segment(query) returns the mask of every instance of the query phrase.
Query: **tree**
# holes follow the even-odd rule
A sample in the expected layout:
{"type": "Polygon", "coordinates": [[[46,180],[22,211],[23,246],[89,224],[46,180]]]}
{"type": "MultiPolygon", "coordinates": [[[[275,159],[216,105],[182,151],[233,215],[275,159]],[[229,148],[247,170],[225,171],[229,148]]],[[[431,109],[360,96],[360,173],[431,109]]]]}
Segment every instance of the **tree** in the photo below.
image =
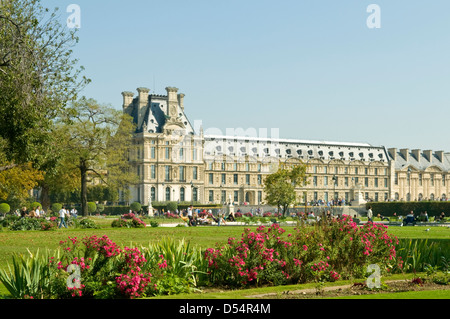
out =
{"type": "Polygon", "coordinates": [[[281,164],[276,172],[268,175],[264,181],[264,188],[266,196],[266,200],[269,205],[273,205],[278,207],[278,209],[283,211],[283,217],[286,214],[288,207],[296,202],[296,195],[295,188],[300,187],[306,184],[306,170],[307,166],[304,164],[293,165],[281,164]]]}
{"type": "Polygon", "coordinates": [[[9,1],[0,1],[0,152],[6,156],[6,162],[0,163],[0,171],[6,170],[18,165],[26,163],[32,163],[34,168],[39,169],[41,164],[47,160],[48,155],[52,153],[51,147],[53,120],[64,108],[68,101],[75,99],[79,91],[90,81],[84,77],[79,78],[84,67],[77,67],[78,60],[72,58],[72,52],[71,47],[77,43],[78,39],[75,35],[76,29],[70,30],[60,23],[57,7],[51,14],[49,9],[42,7],[39,0],[21,0],[9,1]]]}
{"type": "Polygon", "coordinates": [[[96,100],[83,97],[81,99],[73,102],[66,112],[60,119],[60,132],[64,137],[64,144],[63,151],[67,157],[68,169],[75,168],[79,171],[81,196],[81,210],[83,216],[88,216],[87,203],[87,188],[89,183],[96,179],[100,180],[109,186],[118,189],[126,187],[131,184],[136,182],[136,176],[129,166],[128,157],[133,146],[132,137],[134,126],[130,116],[108,106],[99,104],[96,100]]]}

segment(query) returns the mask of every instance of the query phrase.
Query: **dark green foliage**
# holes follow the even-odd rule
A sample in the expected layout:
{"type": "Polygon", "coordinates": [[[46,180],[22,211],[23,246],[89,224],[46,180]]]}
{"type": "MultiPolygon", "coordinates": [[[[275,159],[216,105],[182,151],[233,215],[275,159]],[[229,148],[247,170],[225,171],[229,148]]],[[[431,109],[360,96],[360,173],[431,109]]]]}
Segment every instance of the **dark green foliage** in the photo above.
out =
{"type": "Polygon", "coordinates": [[[401,215],[404,216],[413,211],[415,215],[426,211],[429,217],[435,216],[439,216],[443,211],[448,218],[450,211],[450,201],[423,201],[403,202],[397,201],[399,202],[371,202],[366,204],[366,209],[371,205],[374,215],[380,214],[387,217],[397,215],[397,216],[401,215]]]}

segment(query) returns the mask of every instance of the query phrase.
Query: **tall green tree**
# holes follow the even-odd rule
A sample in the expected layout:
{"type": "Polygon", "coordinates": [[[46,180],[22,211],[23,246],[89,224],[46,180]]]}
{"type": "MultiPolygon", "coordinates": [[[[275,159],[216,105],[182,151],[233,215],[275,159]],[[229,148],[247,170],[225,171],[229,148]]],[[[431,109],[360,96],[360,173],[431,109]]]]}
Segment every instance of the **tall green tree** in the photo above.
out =
{"type": "Polygon", "coordinates": [[[296,203],[297,198],[295,188],[306,185],[306,172],[307,164],[300,164],[294,165],[290,164],[280,163],[277,171],[267,176],[264,181],[264,189],[266,196],[266,200],[269,205],[277,206],[278,210],[283,212],[283,216],[285,215],[289,206],[296,203]]]}
{"type": "Polygon", "coordinates": [[[40,4],[41,0],[2,0],[0,6],[0,150],[4,155],[6,160],[0,164],[0,172],[24,163],[32,163],[34,168],[39,169],[45,163],[50,164],[48,160],[50,155],[54,154],[51,141],[54,135],[52,131],[54,118],[63,111],[68,102],[75,99],[80,91],[90,81],[82,75],[83,67],[78,66],[78,60],[73,58],[72,47],[79,41],[75,34],[77,29],[70,29],[61,23],[57,8],[51,11],[40,4]]]}
{"type": "Polygon", "coordinates": [[[79,172],[80,181],[82,216],[88,216],[87,201],[87,188],[89,183],[94,183],[96,179],[103,181],[107,185],[117,189],[124,188],[136,182],[136,175],[129,165],[129,155],[133,148],[132,137],[135,128],[130,116],[108,106],[100,104],[96,100],[83,97],[72,103],[65,114],[61,117],[60,126],[61,135],[64,135],[65,145],[62,150],[67,158],[68,170],[76,168],[79,172]]]}

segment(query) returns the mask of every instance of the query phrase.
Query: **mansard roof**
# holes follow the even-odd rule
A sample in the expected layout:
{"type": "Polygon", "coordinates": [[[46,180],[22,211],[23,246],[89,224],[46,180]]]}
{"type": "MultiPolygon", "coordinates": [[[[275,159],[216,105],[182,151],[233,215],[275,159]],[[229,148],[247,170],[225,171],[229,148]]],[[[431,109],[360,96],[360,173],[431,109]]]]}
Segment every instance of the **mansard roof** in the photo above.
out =
{"type": "Polygon", "coordinates": [[[205,135],[205,155],[217,155],[224,154],[228,155],[241,156],[245,155],[261,157],[274,156],[280,158],[298,158],[306,161],[310,159],[319,159],[328,161],[333,160],[358,160],[368,162],[380,161],[383,162],[388,162],[388,155],[385,147],[373,146],[367,143],[361,143],[306,140],[265,138],[254,137],[205,135]]]}

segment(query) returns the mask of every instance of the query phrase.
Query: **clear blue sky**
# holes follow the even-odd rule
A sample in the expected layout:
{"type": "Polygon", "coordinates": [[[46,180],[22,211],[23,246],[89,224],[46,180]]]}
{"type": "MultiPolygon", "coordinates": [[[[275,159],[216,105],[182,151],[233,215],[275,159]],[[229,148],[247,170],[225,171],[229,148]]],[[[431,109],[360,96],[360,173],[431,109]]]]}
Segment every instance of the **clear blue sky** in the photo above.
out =
{"type": "Polygon", "coordinates": [[[341,0],[278,1],[254,0],[226,1],[204,0],[179,1],[117,0],[41,0],[44,6],[60,8],[62,18],[69,17],[65,7],[73,3],[81,7],[80,41],[74,51],[92,82],[82,94],[121,109],[122,91],[136,91],[136,87],[147,87],[157,94],[165,94],[165,86],[175,86],[185,95],[185,110],[191,121],[201,120],[205,129],[216,128],[224,132],[229,128],[279,129],[280,138],[360,142],[399,148],[414,148],[450,151],[450,0],[421,1],[413,0],[341,0]],[[370,29],[365,22],[370,15],[366,10],[371,3],[379,5],[381,12],[381,29],[370,29]]]}

